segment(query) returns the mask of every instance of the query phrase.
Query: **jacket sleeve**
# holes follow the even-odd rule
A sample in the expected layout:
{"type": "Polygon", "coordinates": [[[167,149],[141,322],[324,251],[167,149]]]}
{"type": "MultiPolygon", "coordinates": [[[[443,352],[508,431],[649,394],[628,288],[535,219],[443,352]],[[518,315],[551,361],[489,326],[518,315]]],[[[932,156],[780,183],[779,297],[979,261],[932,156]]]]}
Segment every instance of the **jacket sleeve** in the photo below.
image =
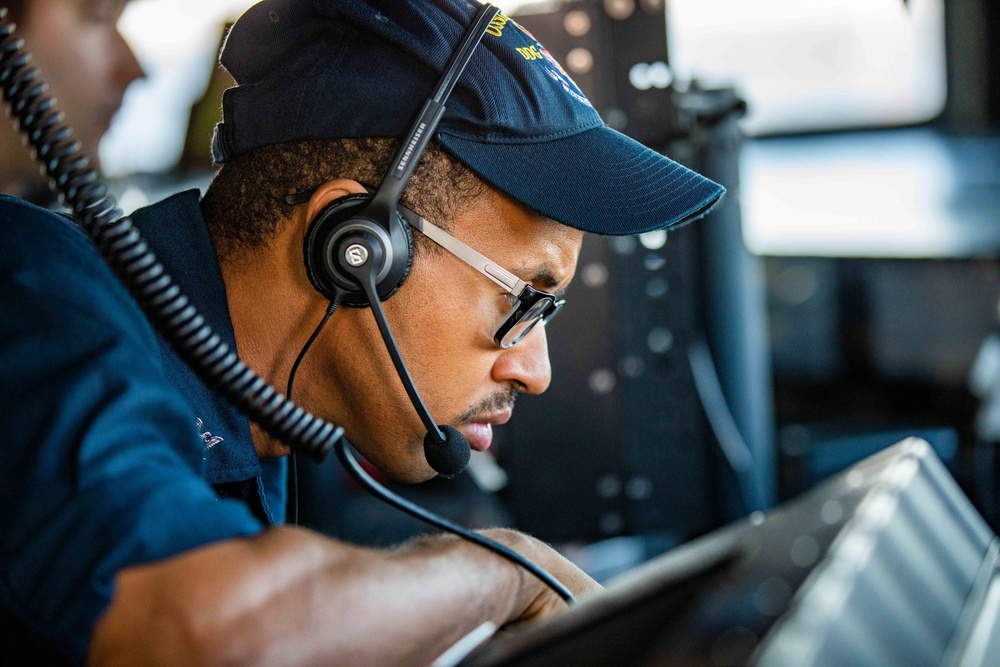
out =
{"type": "Polygon", "coordinates": [[[218,540],[255,534],[263,528],[242,502],[220,499],[200,475],[204,450],[193,413],[166,378],[151,329],[110,273],[93,256],[85,262],[43,260],[32,266],[0,264],[0,608],[47,641],[64,656],[83,661],[94,624],[112,598],[115,573],[125,567],[167,557],[218,540]]]}

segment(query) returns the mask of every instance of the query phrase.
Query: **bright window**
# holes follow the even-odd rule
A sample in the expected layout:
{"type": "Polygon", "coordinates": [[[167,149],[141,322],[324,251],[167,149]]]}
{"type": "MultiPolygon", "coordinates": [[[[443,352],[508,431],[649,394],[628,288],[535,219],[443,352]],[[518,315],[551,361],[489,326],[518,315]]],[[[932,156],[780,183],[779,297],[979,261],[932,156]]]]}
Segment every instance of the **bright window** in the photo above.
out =
{"type": "Polygon", "coordinates": [[[752,135],[906,124],[931,119],[942,110],[946,95],[943,0],[830,0],[669,0],[669,57],[677,79],[697,78],[708,86],[735,86],[748,101],[751,109],[743,128],[752,135]]]}

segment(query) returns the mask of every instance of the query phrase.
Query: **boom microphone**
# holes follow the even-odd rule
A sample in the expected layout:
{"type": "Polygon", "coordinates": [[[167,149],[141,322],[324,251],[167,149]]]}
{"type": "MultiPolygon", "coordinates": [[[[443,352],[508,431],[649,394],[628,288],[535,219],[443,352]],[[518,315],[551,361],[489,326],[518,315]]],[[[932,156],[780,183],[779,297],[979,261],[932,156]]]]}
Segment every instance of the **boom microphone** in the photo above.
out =
{"type": "Polygon", "coordinates": [[[428,432],[424,440],[424,453],[430,467],[440,474],[451,478],[464,470],[471,458],[471,448],[465,437],[452,427],[435,423],[415,386],[395,340],[376,291],[374,262],[369,259],[374,255],[371,239],[359,238],[355,242],[367,248],[366,260],[358,267],[346,262],[344,268],[361,286],[367,296],[381,336],[398,375],[414,408],[428,432]]]}
{"type": "Polygon", "coordinates": [[[463,471],[470,462],[471,448],[466,438],[453,427],[445,425],[438,425],[439,432],[443,435],[443,439],[439,442],[434,431],[429,431],[424,439],[424,455],[429,465],[438,473],[447,477],[452,477],[463,471]]]}

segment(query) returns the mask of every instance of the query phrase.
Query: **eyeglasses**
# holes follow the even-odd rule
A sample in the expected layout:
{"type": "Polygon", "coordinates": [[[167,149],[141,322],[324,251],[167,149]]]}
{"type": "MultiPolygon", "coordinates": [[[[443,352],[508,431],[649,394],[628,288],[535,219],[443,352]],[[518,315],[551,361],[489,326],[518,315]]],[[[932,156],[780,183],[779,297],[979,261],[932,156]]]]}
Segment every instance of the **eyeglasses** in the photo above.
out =
{"type": "MultiPolygon", "coordinates": [[[[496,344],[503,349],[508,349],[525,337],[538,323],[548,323],[561,309],[566,301],[550,293],[536,289],[496,263],[411,210],[401,205],[399,209],[409,225],[422,233],[443,248],[505,290],[511,308],[494,332],[493,337],[496,344]]],[[[285,201],[293,206],[310,200],[314,190],[287,196],[285,201]]]]}

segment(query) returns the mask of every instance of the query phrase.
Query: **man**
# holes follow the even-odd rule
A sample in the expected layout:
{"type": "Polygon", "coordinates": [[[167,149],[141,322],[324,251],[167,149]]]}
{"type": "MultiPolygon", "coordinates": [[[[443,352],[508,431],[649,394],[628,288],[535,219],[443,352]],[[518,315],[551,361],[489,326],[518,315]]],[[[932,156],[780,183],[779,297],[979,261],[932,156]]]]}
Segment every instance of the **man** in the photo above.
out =
{"type": "MultiPolygon", "coordinates": [[[[389,551],[358,548],[278,523],[284,501],[282,444],[258,429],[204,386],[160,341],[77,231],[55,216],[10,199],[0,201],[6,230],[0,247],[0,422],[6,441],[0,452],[0,548],[0,632],[10,655],[26,646],[93,664],[427,664],[459,638],[487,621],[503,628],[546,616],[566,606],[535,578],[477,546],[449,537],[426,538],[389,551]]],[[[216,331],[269,381],[283,387],[302,348],[331,304],[313,286],[303,260],[304,239],[327,206],[378,187],[399,142],[478,8],[468,0],[266,1],[249,10],[231,31],[221,60],[239,84],[226,93],[214,149],[222,168],[202,201],[190,191],[135,213],[134,220],[161,260],[216,331]]],[[[537,289],[558,295],[573,277],[583,231],[631,235],[702,215],[722,194],[720,187],[608,129],[543,47],[511,20],[497,18],[459,81],[432,145],[422,158],[400,203],[537,289]]],[[[459,257],[414,229],[416,249],[408,277],[384,305],[402,355],[435,421],[459,429],[478,450],[491,446],[492,426],[510,418],[515,394],[544,392],[550,379],[545,326],[536,326],[512,347],[494,336],[513,316],[511,295],[459,257]]],[[[340,307],[319,335],[295,378],[294,398],[319,415],[343,426],[350,441],[384,474],[409,483],[433,477],[422,447],[425,431],[408,400],[368,308],[340,307]]],[[[496,530],[486,534],[542,565],[578,595],[598,586],[546,545],[517,532],[496,530]]]]}
{"type": "MultiPolygon", "coordinates": [[[[8,7],[11,19],[18,24],[18,34],[29,44],[33,62],[42,72],[76,136],[91,152],[96,152],[99,141],[107,131],[129,85],[144,74],[133,53],[117,29],[117,22],[128,0],[4,0],[0,5],[8,7]]],[[[0,191],[42,204],[48,204],[53,198],[30,155],[22,146],[22,139],[9,122],[0,123],[0,191]]]]}

